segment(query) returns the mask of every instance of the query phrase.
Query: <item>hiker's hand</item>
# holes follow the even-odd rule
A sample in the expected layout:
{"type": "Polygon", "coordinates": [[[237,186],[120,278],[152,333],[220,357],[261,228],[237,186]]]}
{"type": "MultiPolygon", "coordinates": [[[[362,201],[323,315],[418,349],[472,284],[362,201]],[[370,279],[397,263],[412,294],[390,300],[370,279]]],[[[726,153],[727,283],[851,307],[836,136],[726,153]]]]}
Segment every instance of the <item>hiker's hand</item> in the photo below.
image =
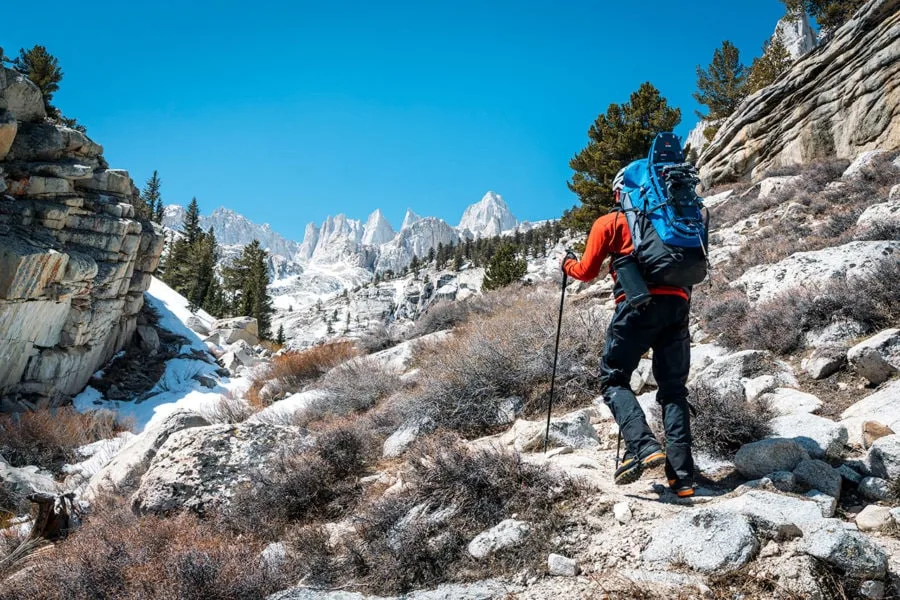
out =
{"type": "Polygon", "coordinates": [[[560,259],[560,269],[565,271],[565,265],[567,261],[571,259],[577,261],[577,257],[572,251],[568,250],[560,259]]]}

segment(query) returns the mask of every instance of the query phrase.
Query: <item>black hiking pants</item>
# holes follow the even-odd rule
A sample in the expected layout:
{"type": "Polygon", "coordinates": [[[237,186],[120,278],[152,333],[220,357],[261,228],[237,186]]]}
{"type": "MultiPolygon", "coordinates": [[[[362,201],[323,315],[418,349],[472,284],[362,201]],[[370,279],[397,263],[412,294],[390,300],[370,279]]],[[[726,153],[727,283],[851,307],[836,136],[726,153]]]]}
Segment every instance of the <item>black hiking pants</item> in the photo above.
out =
{"type": "Polygon", "coordinates": [[[666,437],[666,474],[669,479],[676,479],[685,484],[693,484],[694,468],[691,447],[690,419],[686,383],[690,367],[689,302],[682,297],[671,295],[654,295],[650,302],[641,309],[631,309],[623,302],[618,305],[608,329],[601,365],[601,388],[604,399],[614,416],[626,445],[626,454],[638,458],[658,449],[659,445],[630,386],[630,379],[643,354],[653,348],[653,373],[658,386],[656,398],[661,407],[666,437]]]}

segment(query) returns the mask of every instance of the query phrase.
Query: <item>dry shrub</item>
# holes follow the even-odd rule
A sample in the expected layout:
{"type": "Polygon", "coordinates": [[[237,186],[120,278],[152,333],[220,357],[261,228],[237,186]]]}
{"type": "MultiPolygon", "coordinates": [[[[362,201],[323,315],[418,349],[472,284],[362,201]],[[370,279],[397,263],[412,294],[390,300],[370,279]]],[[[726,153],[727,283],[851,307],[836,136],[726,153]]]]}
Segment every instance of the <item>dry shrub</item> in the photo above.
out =
{"type": "MultiPolygon", "coordinates": [[[[782,204],[796,200],[801,196],[811,199],[819,197],[828,183],[838,180],[849,164],[846,159],[825,159],[802,166],[788,169],[786,174],[799,175],[801,178],[775,193],[765,197],[759,197],[759,187],[755,186],[742,193],[738,201],[726,202],[711,209],[711,222],[717,227],[728,226],[740,220],[782,204]]],[[[778,176],[767,172],[764,177],[778,176]]]]}
{"type": "Polygon", "coordinates": [[[868,241],[900,241],[900,224],[893,222],[883,222],[875,224],[864,231],[856,234],[856,239],[868,241]]]}
{"type": "Polygon", "coordinates": [[[212,405],[207,407],[205,406],[198,409],[199,414],[212,424],[234,424],[243,422],[247,419],[254,413],[254,409],[245,401],[241,398],[234,397],[230,393],[222,396],[212,405]]]}
{"type": "Polygon", "coordinates": [[[363,354],[371,354],[394,346],[403,341],[388,328],[388,327],[381,323],[379,323],[371,328],[357,341],[357,345],[363,354]]]}
{"type": "Polygon", "coordinates": [[[696,411],[693,417],[691,428],[694,447],[720,457],[731,458],[742,445],[768,437],[772,431],[769,422],[775,415],[770,406],[764,401],[746,401],[741,394],[724,394],[704,384],[700,384],[690,389],[689,401],[696,411]]]}
{"type": "Polygon", "coordinates": [[[48,408],[42,407],[36,410],[12,414],[0,414],[0,453],[11,466],[35,465],[56,472],[63,464],[79,459],[76,453],[77,448],[99,440],[113,438],[116,434],[133,428],[130,421],[120,419],[110,411],[94,411],[80,413],[71,407],[48,408]]]}
{"type": "Polygon", "coordinates": [[[694,311],[705,331],[718,335],[720,341],[728,347],[736,347],[741,345],[740,331],[745,321],[747,313],[751,308],[744,292],[726,287],[721,292],[710,286],[696,289],[692,297],[694,311]]]}
{"type": "MultiPolygon", "coordinates": [[[[416,364],[422,370],[419,379],[420,387],[414,395],[414,404],[422,416],[433,419],[438,425],[466,433],[477,434],[497,425],[498,412],[504,400],[513,397],[521,398],[531,410],[542,410],[546,405],[552,368],[558,311],[558,294],[548,288],[516,288],[499,292],[487,301],[495,307],[456,331],[453,336],[419,355],[416,364]]],[[[557,374],[558,406],[563,407],[584,401],[593,396],[596,386],[599,356],[608,317],[595,302],[567,305],[561,339],[557,374]]]]}
{"type": "Polygon", "coordinates": [[[320,345],[304,351],[290,352],[274,357],[270,363],[253,374],[247,397],[251,404],[258,407],[268,405],[268,400],[260,397],[260,392],[267,383],[274,383],[285,395],[297,392],[335,366],[350,359],[357,354],[355,346],[349,341],[339,341],[320,345]]]}
{"type": "Polygon", "coordinates": [[[261,545],[249,536],[238,537],[224,533],[188,514],[165,518],[136,516],[122,503],[97,508],[85,525],[51,550],[29,561],[31,570],[27,576],[8,580],[0,588],[0,600],[78,600],[160,598],[175,600],[241,600],[264,597],[292,584],[292,573],[285,569],[269,569],[259,562],[261,545]]]}
{"type": "Polygon", "coordinates": [[[368,357],[361,357],[349,361],[336,367],[325,374],[317,386],[327,392],[329,397],[313,407],[305,417],[307,421],[320,418],[326,414],[342,415],[367,410],[404,386],[398,374],[378,361],[368,357]]]}
{"type": "Polygon", "coordinates": [[[430,306],[425,313],[418,318],[406,338],[411,339],[439,331],[451,329],[466,322],[469,318],[474,302],[456,301],[440,301],[430,306]]]}
{"type": "Polygon", "coordinates": [[[762,175],[761,179],[773,177],[792,176],[800,174],[802,170],[802,165],[796,164],[791,164],[789,165],[782,165],[770,168],[762,175]]]}
{"type": "Polygon", "coordinates": [[[884,261],[862,276],[852,277],[849,282],[837,281],[816,287],[791,289],[771,300],[760,303],[751,308],[741,301],[739,292],[732,291],[703,299],[699,313],[705,331],[719,336],[720,341],[731,348],[762,349],[785,355],[803,347],[807,333],[823,329],[832,322],[847,320],[858,322],[867,334],[895,325],[900,319],[900,304],[896,300],[900,295],[900,261],[884,261]]]}
{"type": "Polygon", "coordinates": [[[324,529],[313,526],[294,531],[289,540],[293,553],[310,581],[330,585],[351,581],[359,582],[376,593],[396,593],[434,585],[457,578],[464,571],[467,577],[484,577],[519,571],[524,566],[537,567],[548,545],[549,533],[558,522],[564,500],[576,490],[576,484],[559,472],[523,462],[518,454],[491,450],[471,450],[455,435],[444,433],[418,443],[409,453],[406,474],[408,484],[402,492],[373,501],[357,510],[356,537],[348,536],[332,546],[324,529]],[[476,535],[514,514],[533,525],[527,544],[496,553],[488,563],[477,562],[466,554],[466,545],[476,535]]]}
{"type": "MultiPolygon", "coordinates": [[[[847,181],[842,181],[840,186],[825,189],[827,184],[838,178],[848,164],[846,160],[832,160],[813,163],[805,167],[801,179],[765,198],[741,198],[739,202],[728,202],[712,209],[712,222],[719,227],[730,225],[740,219],[789,202],[803,205],[811,223],[784,220],[762,230],[719,268],[726,280],[733,280],[739,277],[748,269],[757,265],[775,263],[798,251],[813,251],[844,244],[856,238],[856,222],[864,210],[873,204],[884,201],[891,186],[900,182],[900,170],[890,162],[892,155],[888,154],[877,158],[856,177],[847,181]]],[[[886,225],[864,232],[860,239],[900,239],[897,226],[886,225]]]]}
{"type": "Polygon", "coordinates": [[[368,470],[379,456],[378,442],[365,418],[337,421],[319,434],[312,447],[296,452],[285,452],[251,482],[237,492],[226,519],[236,530],[261,533],[275,540],[289,524],[307,523],[317,519],[341,518],[349,506],[354,505],[361,491],[357,478],[368,470]]]}

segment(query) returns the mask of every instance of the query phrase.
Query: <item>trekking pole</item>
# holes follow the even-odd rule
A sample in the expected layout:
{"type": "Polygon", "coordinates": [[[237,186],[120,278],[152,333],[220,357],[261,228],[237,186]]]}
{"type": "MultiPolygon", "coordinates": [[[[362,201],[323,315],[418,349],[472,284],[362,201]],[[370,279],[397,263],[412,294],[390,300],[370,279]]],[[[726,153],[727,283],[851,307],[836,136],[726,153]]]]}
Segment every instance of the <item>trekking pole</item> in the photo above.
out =
{"type": "MultiPolygon", "coordinates": [[[[546,453],[548,448],[549,432],[555,384],[559,344],[561,330],[564,302],[566,288],[568,275],[563,269],[561,296],[555,344],[552,372],[550,394],[545,434],[544,451],[546,453]]],[[[574,254],[567,251],[567,258],[571,255],[574,259],[574,254]]]]}

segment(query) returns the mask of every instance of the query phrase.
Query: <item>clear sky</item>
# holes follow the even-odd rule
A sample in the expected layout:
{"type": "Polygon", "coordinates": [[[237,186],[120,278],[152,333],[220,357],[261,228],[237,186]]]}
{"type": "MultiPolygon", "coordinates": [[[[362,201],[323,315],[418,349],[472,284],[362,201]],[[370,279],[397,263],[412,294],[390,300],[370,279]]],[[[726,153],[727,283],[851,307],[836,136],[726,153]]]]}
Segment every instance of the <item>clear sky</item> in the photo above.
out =
{"type": "Polygon", "coordinates": [[[185,204],[195,195],[204,214],[224,205],[299,241],[306,223],[340,212],[361,220],[379,206],[397,228],[406,208],[457,223],[464,209],[490,189],[501,193],[519,219],[554,218],[577,200],[565,185],[571,174],[567,161],[586,143],[588,126],[611,102],[622,103],[644,81],[651,81],[684,115],[678,134],[685,135],[695,123],[695,66],[708,64],[722,39],[731,39],[749,64],[784,12],[780,0],[525,1],[347,2],[196,0],[146,2],[43,0],[40,19],[22,15],[3,29],[0,45],[12,56],[21,48],[43,43],[59,59],[65,74],[54,104],[87,126],[89,135],[104,146],[110,166],[128,169],[140,188],[153,169],[160,171],[164,201],[185,204]]]}

